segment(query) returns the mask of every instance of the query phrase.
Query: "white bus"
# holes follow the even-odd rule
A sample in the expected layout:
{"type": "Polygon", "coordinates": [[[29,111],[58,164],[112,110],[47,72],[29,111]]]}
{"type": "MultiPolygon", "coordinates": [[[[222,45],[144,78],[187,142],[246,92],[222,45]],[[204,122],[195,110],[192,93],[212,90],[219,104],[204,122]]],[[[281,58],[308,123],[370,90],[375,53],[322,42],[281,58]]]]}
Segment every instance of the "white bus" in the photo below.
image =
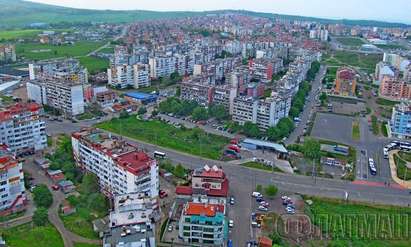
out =
{"type": "Polygon", "coordinates": [[[164,159],[166,156],[166,154],[162,152],[156,151],[154,151],[154,156],[155,158],[159,158],[164,159]]]}
{"type": "Polygon", "coordinates": [[[374,175],[374,177],[377,173],[377,171],[374,160],[371,158],[369,158],[369,168],[371,175],[374,175]]]}

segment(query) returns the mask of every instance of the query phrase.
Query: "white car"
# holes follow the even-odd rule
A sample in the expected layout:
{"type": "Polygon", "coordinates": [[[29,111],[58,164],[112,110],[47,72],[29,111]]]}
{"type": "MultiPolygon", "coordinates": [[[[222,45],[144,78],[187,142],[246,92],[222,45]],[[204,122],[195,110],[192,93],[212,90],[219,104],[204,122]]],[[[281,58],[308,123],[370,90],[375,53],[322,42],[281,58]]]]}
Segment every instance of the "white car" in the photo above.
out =
{"type": "Polygon", "coordinates": [[[260,211],[265,211],[265,212],[269,210],[267,208],[263,206],[259,206],[258,209],[260,211]]]}
{"type": "Polygon", "coordinates": [[[291,208],[292,207],[287,207],[286,210],[288,214],[294,214],[295,213],[295,209],[291,208]]]}
{"type": "Polygon", "coordinates": [[[252,197],[262,197],[262,194],[259,192],[253,192],[252,195],[252,197]]]}
{"type": "Polygon", "coordinates": [[[234,221],[233,220],[229,220],[228,226],[230,227],[228,228],[233,228],[234,226],[234,221]]]}

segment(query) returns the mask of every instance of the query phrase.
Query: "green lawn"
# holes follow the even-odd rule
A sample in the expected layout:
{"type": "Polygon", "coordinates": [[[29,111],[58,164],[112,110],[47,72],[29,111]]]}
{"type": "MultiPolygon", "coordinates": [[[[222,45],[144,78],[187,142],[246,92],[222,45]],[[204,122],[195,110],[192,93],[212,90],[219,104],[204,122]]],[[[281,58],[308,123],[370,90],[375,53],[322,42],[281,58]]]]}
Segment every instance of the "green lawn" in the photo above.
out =
{"type": "Polygon", "coordinates": [[[337,37],[336,40],[343,45],[350,46],[360,46],[364,44],[365,44],[365,42],[359,38],[353,37],[337,37]]]}
{"type": "Polygon", "coordinates": [[[18,218],[24,215],[25,212],[23,211],[21,212],[15,213],[5,216],[0,216],[0,222],[3,222],[18,218]]]}
{"type": "Polygon", "coordinates": [[[374,135],[379,135],[380,127],[379,129],[378,121],[377,117],[373,115],[372,117],[371,115],[371,123],[372,131],[374,135]]]}
{"type": "Polygon", "coordinates": [[[109,66],[109,61],[108,59],[97,57],[91,56],[85,57],[87,56],[83,57],[80,57],[79,60],[81,64],[82,65],[87,68],[88,72],[92,74],[97,74],[95,73],[106,71],[109,66]]]}
{"type": "Polygon", "coordinates": [[[379,44],[375,45],[379,48],[384,49],[407,49],[403,46],[398,44],[388,44],[384,45],[380,44],[379,46],[379,44]]]}
{"type": "Polygon", "coordinates": [[[24,57],[28,59],[36,60],[40,60],[56,58],[61,57],[73,57],[84,56],[96,49],[104,44],[104,42],[99,42],[81,41],[76,43],[73,45],[60,45],[62,46],[55,45],[43,44],[27,43],[17,44],[16,48],[16,52],[20,57],[24,57]]]}
{"type": "Polygon", "coordinates": [[[37,36],[40,32],[41,34],[42,30],[32,29],[27,29],[25,30],[17,30],[1,31],[0,34],[0,40],[11,40],[21,38],[31,38],[37,36]]]}
{"type": "Polygon", "coordinates": [[[402,152],[398,152],[400,153],[394,155],[394,159],[397,169],[397,175],[400,179],[405,180],[411,180],[411,169],[407,168],[406,164],[407,160],[409,163],[411,159],[410,154],[402,152]]]}
{"type": "Polygon", "coordinates": [[[377,104],[385,106],[393,106],[399,103],[400,102],[388,100],[383,98],[377,98],[376,101],[377,104]]]}
{"type": "Polygon", "coordinates": [[[336,51],[333,55],[324,59],[322,63],[330,66],[334,66],[335,70],[341,66],[351,66],[360,69],[364,70],[369,73],[373,73],[375,69],[377,63],[382,60],[382,55],[378,54],[363,54],[354,52],[342,51],[336,51]]]}
{"type": "Polygon", "coordinates": [[[354,121],[352,125],[352,136],[353,140],[359,140],[360,138],[360,132],[359,123],[356,121],[354,121]]]}
{"type": "Polygon", "coordinates": [[[56,229],[52,225],[32,227],[30,223],[13,228],[9,229],[0,229],[0,232],[4,238],[6,242],[8,247],[64,247],[63,241],[60,235],[56,229]]]}
{"type": "Polygon", "coordinates": [[[80,243],[76,243],[75,242],[74,247],[100,247],[101,245],[94,244],[80,243]]]}
{"type": "Polygon", "coordinates": [[[248,162],[241,165],[247,167],[257,169],[272,172],[272,171],[277,172],[283,172],[283,171],[276,167],[273,168],[265,165],[261,163],[257,162],[248,162]]]}
{"type": "Polygon", "coordinates": [[[384,137],[388,137],[388,132],[386,124],[387,126],[387,122],[383,122],[382,124],[381,122],[381,133],[382,133],[384,137]]]}
{"type": "Polygon", "coordinates": [[[107,47],[102,49],[98,52],[101,53],[114,53],[114,48],[112,47],[107,47]]]}
{"type": "Polygon", "coordinates": [[[116,119],[106,122],[98,124],[95,126],[115,133],[158,145],[164,147],[191,154],[203,157],[217,160],[221,156],[224,146],[229,143],[229,139],[225,137],[209,134],[198,128],[194,129],[180,129],[157,120],[147,121],[138,120],[133,116],[121,119],[116,119]]]}
{"type": "Polygon", "coordinates": [[[70,231],[79,235],[80,236],[90,239],[99,239],[97,234],[98,233],[94,232],[92,223],[91,223],[94,218],[91,214],[90,210],[80,207],[78,207],[76,213],[66,216],[62,216],[61,214],[61,218],[63,222],[65,227],[70,231]]]}
{"type": "MultiPolygon", "coordinates": [[[[323,234],[328,234],[332,238],[331,242],[337,244],[325,245],[326,246],[410,246],[409,234],[409,230],[411,226],[411,221],[408,220],[411,215],[411,209],[405,208],[347,203],[338,200],[314,198],[310,198],[314,203],[310,206],[306,205],[306,212],[311,219],[313,223],[321,228],[323,234]],[[338,245],[339,241],[342,245],[338,245]]],[[[321,245],[313,245],[316,246],[323,246],[321,245]]]]}

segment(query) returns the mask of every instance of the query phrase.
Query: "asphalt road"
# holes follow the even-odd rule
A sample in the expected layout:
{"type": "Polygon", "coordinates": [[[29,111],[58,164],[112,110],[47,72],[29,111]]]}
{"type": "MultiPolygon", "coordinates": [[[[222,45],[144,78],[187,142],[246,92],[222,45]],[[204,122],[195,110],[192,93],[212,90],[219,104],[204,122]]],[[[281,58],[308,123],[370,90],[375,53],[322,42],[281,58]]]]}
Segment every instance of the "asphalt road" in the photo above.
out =
{"type": "Polygon", "coordinates": [[[315,106],[316,101],[315,99],[318,94],[323,79],[327,70],[327,66],[321,66],[319,72],[318,72],[316,77],[312,84],[311,92],[309,94],[306,101],[307,102],[302,114],[300,118],[301,120],[297,127],[294,130],[285,141],[285,144],[288,145],[296,142],[299,136],[302,136],[305,128],[309,119],[310,119],[310,112],[312,112],[315,106]]]}

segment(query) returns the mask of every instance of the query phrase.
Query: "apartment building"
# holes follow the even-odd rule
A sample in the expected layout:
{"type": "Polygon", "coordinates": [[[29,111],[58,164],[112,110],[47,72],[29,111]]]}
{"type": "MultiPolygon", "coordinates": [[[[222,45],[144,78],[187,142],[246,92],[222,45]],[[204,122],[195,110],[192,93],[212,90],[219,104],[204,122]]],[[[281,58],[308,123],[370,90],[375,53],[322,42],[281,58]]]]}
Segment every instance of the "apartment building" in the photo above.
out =
{"type": "Polygon", "coordinates": [[[156,161],[148,156],[145,152],[141,151],[135,146],[127,142],[120,137],[111,135],[95,129],[86,129],[72,134],[72,142],[74,158],[78,166],[89,172],[94,173],[99,179],[100,186],[103,192],[109,196],[132,193],[143,193],[153,198],[157,197],[159,192],[159,185],[158,166],[156,161]]]}
{"type": "Polygon", "coordinates": [[[338,69],[336,73],[335,90],[334,92],[339,95],[344,96],[355,96],[356,94],[356,87],[357,81],[356,76],[357,74],[354,69],[347,67],[342,67],[338,69]]]}
{"type": "Polygon", "coordinates": [[[390,127],[392,136],[399,138],[411,138],[411,105],[408,103],[403,102],[403,103],[397,105],[393,107],[392,118],[391,116],[390,127]]]}
{"type": "Polygon", "coordinates": [[[222,204],[213,204],[203,203],[187,202],[184,206],[179,223],[179,238],[193,246],[224,246],[228,233],[228,229],[227,222],[225,218],[225,206],[222,204]]]}
{"type": "Polygon", "coordinates": [[[157,57],[153,57],[149,58],[150,73],[150,77],[156,79],[160,77],[168,77],[173,73],[176,71],[176,58],[173,56],[155,56],[157,57]]]}
{"type": "Polygon", "coordinates": [[[113,66],[107,70],[108,84],[114,87],[123,89],[128,87],[132,87],[137,88],[146,87],[150,86],[149,67],[147,64],[141,64],[129,65],[125,64],[123,65],[113,66]]]}
{"type": "Polygon", "coordinates": [[[240,125],[244,125],[247,121],[255,124],[262,130],[267,130],[268,128],[276,126],[279,121],[283,118],[287,117],[290,110],[291,104],[291,97],[287,97],[279,95],[275,95],[265,99],[256,99],[252,97],[247,97],[241,96],[234,99],[233,109],[232,120],[240,124],[240,125]]]}
{"type": "Polygon", "coordinates": [[[253,77],[259,80],[266,82],[270,82],[272,79],[273,75],[278,73],[283,70],[283,60],[279,58],[274,59],[260,58],[258,59],[253,59],[249,61],[249,68],[253,77]]]}
{"type": "Polygon", "coordinates": [[[29,76],[30,80],[40,80],[46,78],[50,79],[52,78],[63,79],[69,81],[75,82],[81,84],[88,84],[88,73],[87,69],[82,66],[81,65],[78,59],[58,59],[56,60],[42,61],[37,63],[29,64],[29,76]]]}
{"type": "Polygon", "coordinates": [[[380,96],[388,99],[397,100],[407,100],[411,99],[411,84],[407,82],[402,79],[386,75],[382,77],[382,79],[379,86],[380,96]]]}
{"type": "Polygon", "coordinates": [[[39,104],[46,105],[52,107],[61,111],[65,116],[70,117],[78,115],[84,113],[85,109],[83,85],[74,82],[55,78],[57,79],[46,79],[29,81],[27,84],[27,91],[28,99],[32,100],[39,104]]]}
{"type": "Polygon", "coordinates": [[[113,197],[114,204],[113,209],[110,213],[109,218],[109,229],[103,238],[103,246],[111,247],[124,246],[140,246],[155,247],[155,225],[151,221],[159,218],[159,203],[158,198],[152,198],[148,197],[143,193],[130,193],[128,194],[117,195],[113,197]]]}
{"type": "Polygon", "coordinates": [[[210,85],[209,84],[205,82],[195,81],[185,81],[187,82],[182,82],[181,85],[180,98],[183,100],[196,101],[199,105],[203,106],[207,106],[211,104],[213,99],[214,91],[214,86],[210,85]]]}
{"type": "Polygon", "coordinates": [[[17,58],[16,56],[16,52],[15,45],[9,44],[0,44],[0,63],[13,62],[15,62],[17,58]]]}
{"type": "Polygon", "coordinates": [[[28,152],[32,152],[44,149],[47,145],[47,138],[45,128],[45,122],[40,119],[40,114],[42,110],[41,106],[36,103],[29,103],[27,104],[16,104],[0,110],[0,133],[1,143],[6,144],[11,151],[18,155],[23,154],[28,152]]]}
{"type": "Polygon", "coordinates": [[[20,211],[25,209],[25,205],[26,199],[24,183],[24,176],[22,168],[22,163],[13,156],[10,149],[5,144],[1,144],[0,147],[0,215],[6,215],[20,211]]]}

